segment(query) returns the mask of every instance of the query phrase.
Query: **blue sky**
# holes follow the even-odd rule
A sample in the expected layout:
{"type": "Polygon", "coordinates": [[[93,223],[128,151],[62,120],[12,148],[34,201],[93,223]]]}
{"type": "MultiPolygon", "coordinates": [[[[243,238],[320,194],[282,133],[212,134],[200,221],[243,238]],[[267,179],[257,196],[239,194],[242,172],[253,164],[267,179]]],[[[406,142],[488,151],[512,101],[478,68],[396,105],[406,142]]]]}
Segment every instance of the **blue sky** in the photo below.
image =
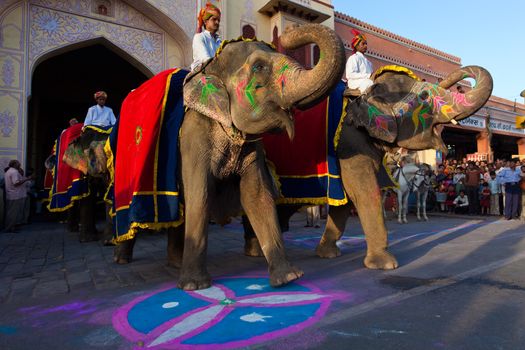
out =
{"type": "Polygon", "coordinates": [[[492,74],[494,81],[493,95],[514,101],[523,103],[524,99],[518,95],[525,89],[525,0],[439,0],[430,2],[418,0],[332,0],[335,10],[407,38],[435,48],[461,58],[462,65],[481,65],[492,74]]]}

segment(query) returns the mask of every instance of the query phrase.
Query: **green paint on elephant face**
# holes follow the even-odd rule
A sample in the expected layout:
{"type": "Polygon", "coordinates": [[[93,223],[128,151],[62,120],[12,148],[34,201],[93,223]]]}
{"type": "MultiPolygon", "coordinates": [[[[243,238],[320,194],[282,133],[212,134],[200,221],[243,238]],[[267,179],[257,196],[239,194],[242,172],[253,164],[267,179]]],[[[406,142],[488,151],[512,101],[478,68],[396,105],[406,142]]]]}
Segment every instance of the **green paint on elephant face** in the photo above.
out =
{"type": "Polygon", "coordinates": [[[371,125],[373,119],[381,115],[382,114],[380,110],[376,107],[372,105],[369,105],[368,109],[369,125],[371,125]]]}
{"type": "Polygon", "coordinates": [[[253,77],[252,78],[245,88],[245,95],[252,108],[257,112],[258,111],[258,107],[255,98],[256,90],[261,87],[263,87],[256,83],[256,79],[257,78],[253,77]]]}
{"type": "Polygon", "coordinates": [[[204,76],[201,79],[202,88],[201,92],[200,101],[203,104],[208,104],[208,102],[209,96],[214,94],[218,92],[218,88],[213,85],[209,80],[211,79],[204,76]]]}

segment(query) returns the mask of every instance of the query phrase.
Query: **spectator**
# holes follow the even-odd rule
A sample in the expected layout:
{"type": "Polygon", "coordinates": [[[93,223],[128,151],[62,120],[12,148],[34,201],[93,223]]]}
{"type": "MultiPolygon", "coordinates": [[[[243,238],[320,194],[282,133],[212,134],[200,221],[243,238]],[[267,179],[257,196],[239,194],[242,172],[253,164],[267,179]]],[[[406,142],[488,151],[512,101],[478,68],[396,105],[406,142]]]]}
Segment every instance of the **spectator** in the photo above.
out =
{"type": "Polygon", "coordinates": [[[496,175],[495,171],[491,171],[490,174],[491,178],[488,182],[489,188],[491,193],[490,202],[490,214],[493,215],[500,215],[499,208],[499,199],[501,192],[500,186],[496,179],[496,175]]]}
{"type": "Polygon", "coordinates": [[[464,179],[460,179],[458,183],[457,183],[455,187],[455,191],[456,193],[460,193],[461,191],[465,191],[464,179]]]}
{"type": "Polygon", "coordinates": [[[516,159],[513,159],[508,162],[508,167],[506,167],[497,175],[497,179],[499,183],[504,184],[505,188],[505,217],[508,221],[514,218],[518,218],[518,209],[519,199],[521,194],[521,190],[519,184],[521,177],[520,175],[521,171],[520,169],[516,167],[516,159]]]}
{"type": "Polygon", "coordinates": [[[21,168],[19,160],[11,160],[5,174],[5,183],[7,204],[5,209],[7,209],[5,223],[6,223],[5,232],[16,232],[15,226],[22,220],[22,216],[24,212],[25,199],[27,196],[27,192],[25,183],[32,180],[32,177],[23,177],[21,174],[21,168]]]}
{"type": "Polygon", "coordinates": [[[466,173],[465,181],[466,191],[465,189],[466,194],[469,199],[470,205],[468,206],[470,215],[474,215],[479,213],[479,200],[478,196],[479,188],[479,184],[481,176],[480,170],[475,166],[474,162],[470,161],[466,173]]]}
{"type": "Polygon", "coordinates": [[[447,195],[447,188],[442,184],[440,184],[436,193],[436,201],[438,205],[438,211],[442,212],[446,212],[447,211],[445,201],[446,203],[447,195]]]}
{"type": "Polygon", "coordinates": [[[457,195],[457,192],[455,192],[454,186],[448,186],[447,195],[445,203],[446,207],[448,212],[451,213],[454,211],[454,205],[455,207],[454,201],[457,195]]]}
{"type": "Polygon", "coordinates": [[[436,181],[437,183],[441,183],[444,179],[445,180],[447,176],[446,175],[444,172],[444,166],[445,165],[441,164],[437,166],[436,181]]]}
{"type": "Polygon", "coordinates": [[[455,213],[458,214],[466,214],[469,210],[469,203],[468,196],[466,196],[464,191],[461,191],[459,195],[454,199],[453,203],[455,207],[455,213]]]}
{"type": "Polygon", "coordinates": [[[319,228],[320,226],[320,210],[319,205],[314,205],[316,206],[311,206],[307,208],[307,223],[304,227],[312,227],[319,228]]]}
{"type": "Polygon", "coordinates": [[[458,167],[455,169],[455,173],[453,177],[453,183],[454,185],[458,183],[459,181],[460,180],[465,178],[465,173],[464,175],[463,169],[462,167],[458,167]]]}
{"type": "Polygon", "coordinates": [[[483,182],[482,187],[482,189],[480,193],[480,202],[481,214],[484,215],[489,215],[490,211],[490,206],[491,192],[490,190],[487,182],[483,182]]]}

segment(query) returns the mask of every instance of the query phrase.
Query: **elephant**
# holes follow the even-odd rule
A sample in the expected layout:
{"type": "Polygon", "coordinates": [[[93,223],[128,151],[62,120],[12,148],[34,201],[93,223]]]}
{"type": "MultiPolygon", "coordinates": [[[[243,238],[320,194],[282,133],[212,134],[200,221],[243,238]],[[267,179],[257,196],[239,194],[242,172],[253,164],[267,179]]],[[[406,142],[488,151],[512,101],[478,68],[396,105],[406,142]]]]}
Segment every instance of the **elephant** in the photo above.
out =
{"type": "MultiPolygon", "coordinates": [[[[493,84],[491,75],[484,68],[477,66],[463,67],[451,73],[438,85],[420,81],[412,72],[402,67],[388,66],[375,72],[374,83],[366,93],[354,99],[347,104],[339,141],[336,152],[344,190],[357,209],[362,227],[365,233],[367,248],[364,264],[369,269],[394,269],[398,267],[397,259],[387,250],[387,233],[382,212],[381,187],[378,177],[383,170],[382,160],[386,152],[394,153],[401,148],[412,150],[438,149],[446,154],[447,149],[441,138],[442,124],[459,121],[471,115],[484,105],[491,95],[493,84]],[[448,89],[465,78],[473,78],[476,82],[475,86],[465,94],[450,92],[448,89]]],[[[350,213],[350,204],[338,206],[330,206],[325,230],[316,248],[316,254],[323,258],[333,258],[341,255],[336,243],[341,237],[350,213]]],[[[245,254],[258,256],[260,249],[257,241],[248,224],[245,224],[245,254]]],[[[285,223],[298,206],[282,205],[278,208],[281,223],[285,223]]]]}
{"type": "MultiPolygon", "coordinates": [[[[104,160],[103,152],[104,145],[108,137],[108,133],[97,131],[89,127],[85,127],[81,135],[69,144],[65,152],[63,160],[67,164],[73,168],[81,171],[88,179],[90,190],[90,195],[78,200],[78,212],[72,211],[69,218],[76,216],[80,224],[80,231],[79,238],[81,242],[97,241],[100,237],[95,226],[96,190],[105,192],[109,183],[109,175],[106,162],[104,160]]],[[[110,206],[106,205],[106,217],[104,229],[101,237],[105,245],[112,245],[111,240],[113,233],[113,224],[108,212],[110,206]]]]}
{"type": "MultiPolygon", "coordinates": [[[[284,130],[291,139],[294,135],[294,122],[290,109],[295,108],[305,109],[325,98],[339,81],[344,69],[345,60],[344,47],[339,37],[328,27],[316,24],[307,24],[288,28],[281,37],[281,45],[287,49],[294,49],[312,43],[319,45],[322,57],[312,70],[305,69],[292,58],[276,51],[272,46],[260,41],[241,38],[224,43],[214,57],[186,76],[183,87],[184,104],[187,109],[179,134],[180,170],[180,189],[184,204],[184,225],[168,231],[168,258],[175,262],[182,261],[178,286],[186,291],[207,288],[212,284],[206,265],[207,233],[209,221],[224,222],[228,217],[237,216],[242,209],[250,219],[268,265],[270,286],[281,286],[302,276],[303,272],[289,262],[286,256],[275,206],[276,190],[266,162],[264,150],[260,135],[271,130],[284,130]],[[183,249],[176,247],[176,243],[183,240],[183,249]]],[[[120,245],[117,260],[131,258],[134,240],[130,239],[120,245]]],[[[121,127],[127,122],[122,116],[119,122],[121,127]]],[[[116,159],[121,156],[117,150],[116,159]]]]}

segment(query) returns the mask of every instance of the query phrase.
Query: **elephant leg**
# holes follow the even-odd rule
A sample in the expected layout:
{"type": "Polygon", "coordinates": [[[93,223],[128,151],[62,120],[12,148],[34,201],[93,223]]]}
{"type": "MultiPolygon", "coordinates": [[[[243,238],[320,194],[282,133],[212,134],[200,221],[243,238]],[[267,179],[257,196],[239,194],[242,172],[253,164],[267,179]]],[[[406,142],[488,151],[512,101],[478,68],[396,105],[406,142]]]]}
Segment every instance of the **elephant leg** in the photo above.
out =
{"type": "Polygon", "coordinates": [[[341,252],[339,248],[336,244],[341,237],[345,229],[346,222],[350,214],[350,202],[342,206],[330,206],[327,219],[325,230],[316,249],[317,256],[324,258],[334,258],[340,256],[341,252]]]}
{"type": "Polygon", "coordinates": [[[357,208],[359,215],[360,221],[364,231],[367,244],[367,253],[363,263],[367,268],[376,269],[394,269],[399,266],[394,256],[387,251],[387,233],[384,220],[381,211],[381,198],[379,185],[376,176],[376,170],[379,166],[380,158],[376,161],[370,157],[365,155],[356,155],[346,159],[340,159],[341,174],[345,190],[357,208]]]}
{"type": "Polygon", "coordinates": [[[102,237],[103,244],[106,246],[111,246],[115,245],[112,241],[114,233],[114,226],[113,221],[110,215],[110,211],[111,207],[109,204],[106,204],[106,217],[104,229],[102,237]]]}
{"type": "Polygon", "coordinates": [[[95,220],[94,195],[93,193],[88,196],[84,198],[79,201],[80,209],[80,231],[79,238],[80,242],[87,242],[99,240],[96,229],[95,220]]]}
{"type": "Polygon", "coordinates": [[[69,232],[79,232],[79,205],[77,201],[74,201],[72,207],[67,210],[67,228],[69,232]]]}
{"type": "Polygon", "coordinates": [[[253,163],[247,168],[240,181],[240,194],[241,204],[248,217],[262,248],[263,253],[268,263],[270,278],[270,285],[275,287],[280,286],[299,278],[304,272],[290,264],[286,257],[283,241],[279,226],[279,222],[276,208],[274,202],[273,192],[271,186],[271,178],[265,166],[260,161],[253,163]]]}
{"type": "Polygon", "coordinates": [[[113,259],[115,263],[120,264],[127,264],[132,262],[133,254],[133,249],[136,241],[136,237],[132,238],[134,239],[127,240],[121,243],[117,244],[114,248],[113,259]]]}
{"type": "Polygon", "coordinates": [[[244,252],[245,256],[260,257],[264,256],[262,249],[251,224],[247,216],[243,214],[242,219],[242,223],[244,231],[244,235],[245,243],[244,248],[244,252]]]}
{"type": "Polygon", "coordinates": [[[177,268],[181,268],[182,264],[183,255],[184,247],[184,235],[185,225],[183,224],[175,228],[168,228],[168,242],[167,246],[168,266],[177,268]]]}

